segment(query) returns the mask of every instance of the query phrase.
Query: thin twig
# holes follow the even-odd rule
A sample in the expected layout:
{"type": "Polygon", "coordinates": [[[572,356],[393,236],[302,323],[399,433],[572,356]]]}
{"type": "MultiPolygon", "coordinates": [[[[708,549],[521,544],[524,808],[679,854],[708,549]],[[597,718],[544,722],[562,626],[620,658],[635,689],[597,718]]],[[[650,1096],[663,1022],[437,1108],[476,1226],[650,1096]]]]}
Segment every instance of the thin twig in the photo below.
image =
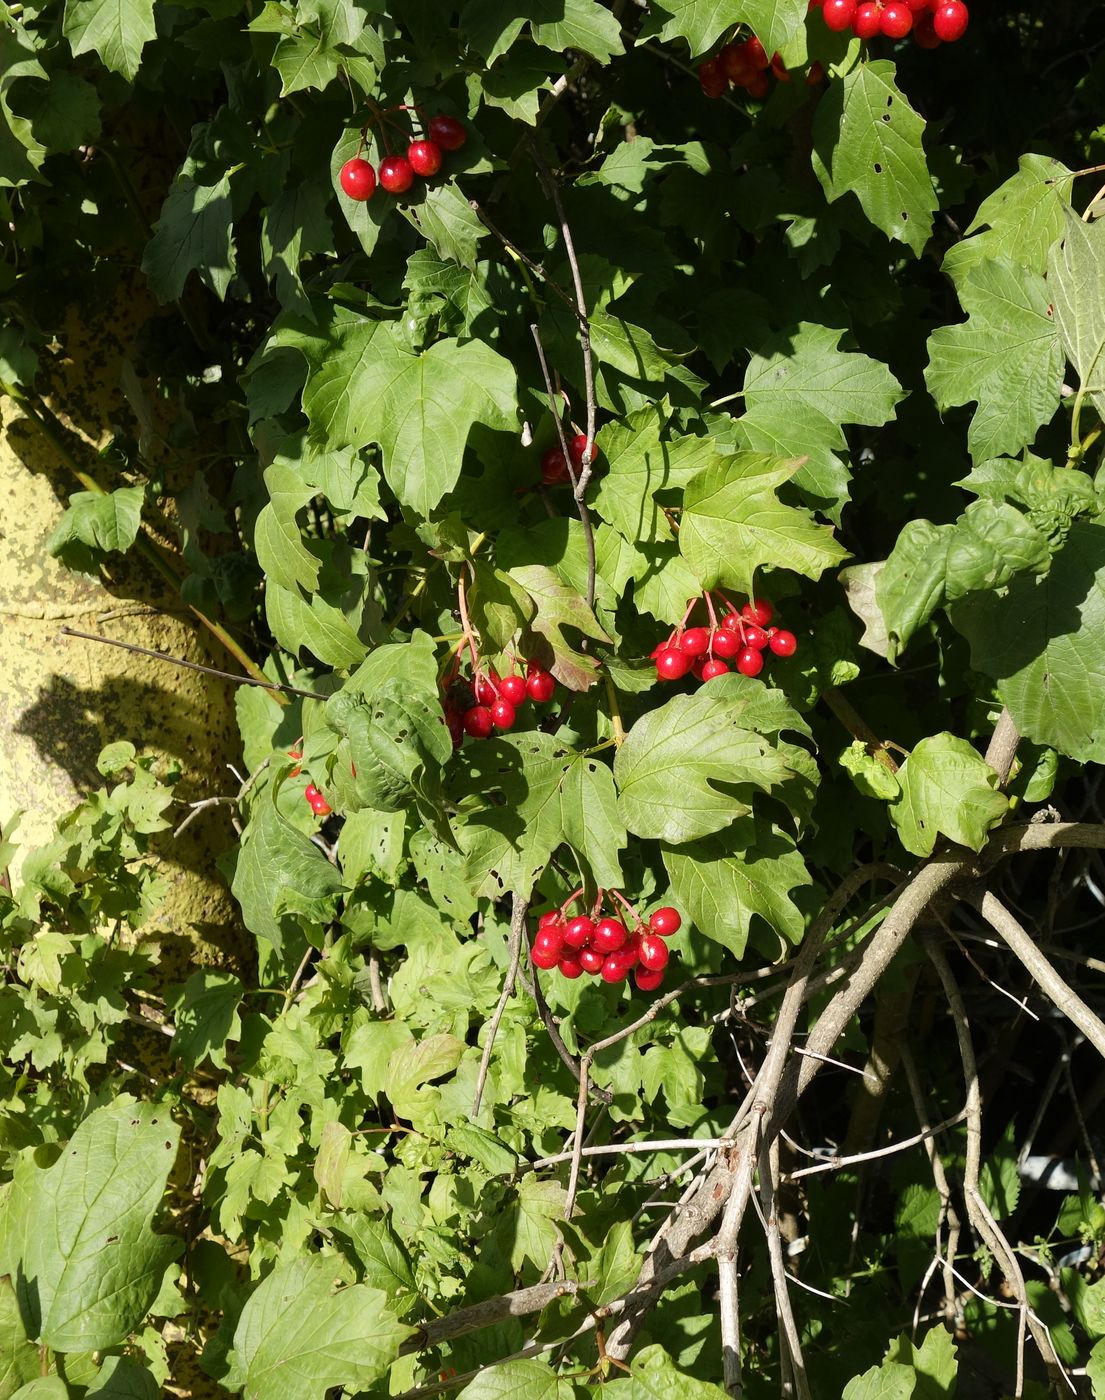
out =
{"type": "Polygon", "coordinates": [[[958,1125],[966,1119],[966,1109],[961,1111],[932,1127],[926,1127],[910,1137],[888,1144],[883,1147],[849,1155],[829,1158],[822,1162],[786,1173],[786,1181],[792,1181],[815,1174],[838,1170],[899,1153],[926,1141],[936,1135],[958,1125]]]}
{"type": "MultiPolygon", "coordinates": [[[[648,1154],[664,1152],[691,1150],[714,1150],[732,1145],[731,1140],[722,1138],[706,1139],[687,1139],[656,1140],[587,1146],[582,1148],[581,1157],[648,1154]]],[[[535,1171],[572,1160],[575,1151],[566,1151],[525,1164],[519,1169],[525,1171],[535,1171]]]]}
{"type": "Polygon", "coordinates": [[[276,692],[282,692],[317,700],[325,700],[329,697],[319,693],[272,681],[225,671],[120,640],[64,626],[59,629],[59,635],[83,639],[114,647],[197,672],[228,680],[238,684],[253,686],[276,692]]]}
{"type": "Polygon", "coordinates": [[[1003,708],[989,742],[985,755],[985,761],[997,772],[999,779],[999,786],[1004,787],[1008,782],[1020,736],[1007,708],[1003,708]]]}
{"type": "MultiPolygon", "coordinates": [[[[535,1003],[540,1017],[551,1042],[559,1057],[572,1074],[578,1085],[580,1078],[580,1064],[568,1049],[560,1033],[559,1028],[546,999],[540,978],[535,976],[532,989],[535,1003]]],[[[589,1088],[590,1096],[608,1106],[613,1102],[613,1093],[590,1083],[589,1088]]]]}
{"type": "Polygon", "coordinates": [[[509,965],[498,1003],[489,1024],[475,1088],[472,1113],[474,1118],[478,1115],[486,1082],[495,1039],[508,1002],[513,992],[518,973],[525,930],[525,921],[529,900],[516,892],[512,897],[512,912],[509,942],[509,965]]]}
{"type": "Polygon", "coordinates": [[[189,804],[190,810],[172,834],[178,838],[191,822],[204,810],[215,805],[226,804],[239,805],[260,776],[271,765],[271,756],[261,762],[254,771],[243,780],[239,778],[240,785],[237,793],[233,796],[221,795],[199,800],[189,804]]]}
{"type": "Polygon", "coordinates": [[[779,1329],[781,1358],[786,1357],[797,1400],[812,1400],[800,1339],[789,1294],[789,1278],[786,1269],[776,1210],[776,1196],[779,1179],[779,1146],[777,1137],[762,1151],[760,1167],[760,1201],[768,1250],[779,1329]]]}

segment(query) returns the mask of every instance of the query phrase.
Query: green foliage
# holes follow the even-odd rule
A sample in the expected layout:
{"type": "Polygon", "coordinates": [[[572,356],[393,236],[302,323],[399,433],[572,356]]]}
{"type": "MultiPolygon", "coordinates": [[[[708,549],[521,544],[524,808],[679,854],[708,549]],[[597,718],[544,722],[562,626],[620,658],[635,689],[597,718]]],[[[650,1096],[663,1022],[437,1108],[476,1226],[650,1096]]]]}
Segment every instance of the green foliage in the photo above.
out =
{"type": "MultiPolygon", "coordinates": [[[[190,803],[154,732],[126,735],[88,698],[106,738],[97,783],[34,713],[25,730],[82,794],[41,848],[22,850],[16,814],[4,807],[0,920],[0,1396],[150,1396],[184,1387],[197,1364],[217,1390],[259,1398],[421,1394],[453,1382],[462,1400],[721,1400],[740,1349],[748,1400],[790,1385],[767,1249],[749,1212],[739,1242],[741,1336],[719,1335],[717,1268],[708,1249],[655,1293],[633,1291],[690,1176],[742,1160],[732,1118],[770,1049],[792,959],[823,909],[831,926],[802,992],[796,1047],[869,967],[891,887],[931,856],[987,875],[1049,947],[1096,927],[1099,872],[1072,864],[1068,891],[998,867],[992,833],[1042,802],[1097,821],[1097,775],[1078,771],[1105,758],[1105,262],[1100,205],[1079,180],[1102,163],[1100,19],[979,9],[962,51],[845,42],[802,0],[498,1],[49,2],[9,13],[0,32],[0,190],[9,237],[0,271],[0,379],[54,465],[81,461],[56,529],[29,544],[131,599],[129,552],[140,550],[229,653],[214,664],[271,683],[237,695],[245,769],[234,788],[212,773],[227,846],[221,862],[251,953],[210,967],[172,961],[187,930],[154,931],[164,883],[196,874],[175,835],[190,803]],[[676,907],[664,992],[536,969],[528,949],[539,910],[602,908],[629,919],[676,907]],[[776,607],[764,672],[662,683],[650,657],[688,621],[711,625],[755,596],[776,607]],[[358,203],[341,188],[344,163],[401,151],[443,114],[467,133],[434,178],[358,203]],[[753,32],[790,70],[765,101],[702,96],[693,66],[753,32]],[[556,688],[482,741],[458,733],[479,683],[547,670],[556,688]],[[65,388],[89,327],[112,404],[65,388]],[[982,755],[1003,708],[1022,736],[1009,785],[982,755]],[[545,454],[593,431],[591,471],[565,482],[545,454]]],[[[1016,1315],[964,1189],[963,1070],[941,983],[913,939],[879,966],[874,996],[807,1065],[850,1067],[788,1119],[775,1212],[787,1221],[793,1304],[810,1394],[933,1400],[978,1387],[984,1346],[1013,1390],[1016,1315]],[[925,1072],[901,1091],[898,1037],[925,1072]],[[913,1318],[952,1315],[973,1346],[913,1318]]],[[[1021,1187],[1024,1073],[1078,1092],[1088,1047],[1049,1039],[1062,1018],[994,1015],[993,988],[1038,1000],[957,900],[961,884],[920,925],[948,943],[987,1093],[977,1202],[1038,1249],[1070,1310],[1032,1276],[1029,1294],[1064,1358],[1105,1395],[1099,1282],[1072,1249],[1105,1233],[1090,1186],[1025,1221],[1021,1187]]]]}

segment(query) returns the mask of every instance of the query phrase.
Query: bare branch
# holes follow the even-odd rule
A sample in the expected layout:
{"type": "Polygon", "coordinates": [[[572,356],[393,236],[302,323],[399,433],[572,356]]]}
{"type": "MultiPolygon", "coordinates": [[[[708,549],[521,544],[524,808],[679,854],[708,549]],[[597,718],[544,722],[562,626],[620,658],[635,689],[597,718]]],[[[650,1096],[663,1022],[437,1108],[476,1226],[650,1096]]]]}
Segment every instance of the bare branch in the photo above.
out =
{"type": "Polygon", "coordinates": [[[529,901],[517,892],[512,897],[512,913],[509,946],[509,965],[498,1003],[489,1024],[475,1088],[472,1113],[474,1117],[478,1115],[485,1086],[495,1039],[508,1002],[513,992],[518,973],[525,930],[525,920],[529,901]]]}

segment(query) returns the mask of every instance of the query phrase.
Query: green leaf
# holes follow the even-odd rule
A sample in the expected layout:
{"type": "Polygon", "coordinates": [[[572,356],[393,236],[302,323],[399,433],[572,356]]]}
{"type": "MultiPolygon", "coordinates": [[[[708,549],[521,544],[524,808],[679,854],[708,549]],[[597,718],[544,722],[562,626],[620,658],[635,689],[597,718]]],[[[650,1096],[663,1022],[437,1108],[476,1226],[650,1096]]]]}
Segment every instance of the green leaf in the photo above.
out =
{"type": "Polygon", "coordinates": [[[312,593],[318,586],[320,562],[305,546],[296,516],[317,493],[313,485],[307,485],[293,469],[275,462],[263,472],[269,500],[258,515],[254,530],[254,543],[258,561],[268,581],[293,592],[299,588],[312,593]]]}
{"type": "Polygon", "coordinates": [[[917,1378],[914,1366],[897,1363],[885,1363],[881,1366],[872,1368],[848,1382],[843,1391],[842,1400],[913,1400],[917,1378]]]}
{"type": "Polygon", "coordinates": [[[175,1158],[180,1132],[165,1105],[132,1102],[124,1098],[96,1110],[81,1124],[53,1166],[37,1175],[31,1197],[21,1269],[40,1320],[39,1337],[43,1345],[60,1352],[106,1349],[122,1343],[139,1324],[158,1291],[165,1267],[176,1251],[176,1240],[152,1233],[151,1225],[175,1158]]]}
{"type": "Polygon", "coordinates": [[[706,465],[722,460],[723,455],[711,439],[688,437],[660,442],[663,414],[657,406],[649,405],[603,428],[596,439],[603,464],[593,502],[598,514],[634,545],[671,538],[672,531],[656,499],[658,493],[683,487],[706,465]]]}
{"type": "Polygon", "coordinates": [[[537,642],[526,650],[526,655],[545,666],[563,684],[573,691],[585,690],[594,682],[598,664],[596,658],[579,651],[563,629],[570,628],[584,636],[599,641],[610,641],[579,593],[544,564],[512,567],[511,578],[525,590],[536,607],[536,613],[530,625],[530,632],[537,642]]]}
{"type": "Polygon", "coordinates": [[[1020,1194],[1020,1176],[1018,1166],[1018,1151],[1013,1124],[1010,1122],[996,1147],[987,1153],[980,1172],[979,1185],[981,1197],[996,1221],[1009,1218],[1017,1208],[1020,1194]]]}
{"type": "Polygon", "coordinates": [[[48,75],[36,57],[29,37],[16,18],[9,18],[0,29],[0,146],[0,186],[16,186],[33,178],[48,154],[47,148],[34,136],[32,120],[12,110],[10,103],[12,85],[22,78],[46,79],[48,75]]]}
{"type": "Polygon", "coordinates": [[[74,492],[69,499],[69,505],[46,542],[47,552],[70,567],[94,571],[97,552],[126,552],[133,544],[141,525],[141,515],[145,494],[144,486],[122,487],[107,493],[84,491],[74,492]]]}
{"type": "Polygon", "coordinates": [[[832,82],[820,101],[813,122],[813,166],[830,202],[854,192],[869,220],[890,237],[900,240],[920,256],[929,238],[938,201],[921,141],[926,122],[914,111],[894,82],[895,66],[889,59],[858,64],[840,80],[832,82]]]}
{"type": "Polygon", "coordinates": [[[39,1366],[38,1347],[28,1338],[20,1311],[18,1299],[10,1278],[3,1275],[0,1279],[0,1400],[8,1400],[20,1387],[38,1374],[39,1366]]]}
{"type": "Polygon", "coordinates": [[[339,1257],[303,1257],[277,1267],[248,1298],[234,1333],[233,1359],[247,1400],[322,1400],[329,1388],[342,1386],[359,1391],[383,1377],[398,1354],[400,1345],[413,1332],[389,1310],[384,1292],[359,1284],[334,1289],[343,1269],[339,1257]]]}
{"type": "Polygon", "coordinates": [[[441,340],[415,355],[403,347],[393,325],[366,319],[342,308],[331,308],[318,333],[288,329],[278,332],[272,343],[294,346],[304,354],[310,369],[302,400],[314,440],[328,447],[361,446],[378,441],[383,454],[384,475],[404,507],[426,517],[458,480],[469,432],[476,422],[495,428],[512,427],[516,406],[516,381],[512,365],[482,341],[441,340]]]}
{"type": "Polygon", "coordinates": [[[946,1400],[955,1393],[958,1370],[956,1344],[951,1334],[943,1326],[934,1326],[928,1332],[921,1347],[916,1346],[905,1333],[900,1335],[888,1350],[886,1362],[897,1362],[914,1367],[917,1373],[917,1383],[912,1400],[946,1400]]]}
{"type": "Polygon", "coordinates": [[[986,592],[963,601],[951,612],[952,623],[971,643],[971,664],[998,683],[998,691],[1022,735],[1084,762],[1105,762],[1105,526],[1076,521],[1046,576],[1017,575],[1004,596],[986,592]]]}
{"type": "Polygon", "coordinates": [[[1064,360],[1052,311],[1048,286],[1041,276],[1004,260],[982,263],[967,274],[960,289],[960,299],[969,317],[966,323],[937,329],[930,338],[926,382],[940,409],[976,402],[978,406],[968,431],[968,447],[975,462],[1017,451],[1031,442],[1040,426],[1049,421],[1059,405],[1064,360]]]}
{"type": "Polygon", "coordinates": [[[299,655],[306,649],[325,664],[337,668],[352,667],[364,659],[367,647],[346,614],[316,593],[307,600],[298,591],[292,592],[271,581],[266,587],[265,598],[266,619],[279,645],[292,654],[299,655]]]}
{"type": "Polygon", "coordinates": [[[484,646],[494,652],[504,652],[512,640],[535,616],[536,608],[528,593],[517,585],[510,575],[477,560],[474,565],[474,579],[468,595],[468,603],[471,619],[484,646]]]}
{"type": "Polygon", "coordinates": [[[613,779],[608,767],[568,748],[548,734],[530,733],[511,735],[463,748],[453,763],[451,784],[461,812],[457,838],[464,854],[468,881],[475,893],[498,897],[507,889],[529,893],[556,847],[567,841],[600,885],[619,885],[622,879],[617,853],[626,843],[626,833],[616,807],[613,779]]]}
{"type": "Polygon", "coordinates": [[[132,82],[137,74],[145,44],[156,37],[153,0],[66,0],[63,27],[63,32],[75,57],[90,50],[96,52],[106,67],[132,82]]]}
{"type": "Polygon", "coordinates": [[[989,830],[1005,816],[1009,801],[998,789],[998,776],[968,741],[944,732],[919,741],[897,773],[900,795],[888,808],[903,845],[914,855],[931,855],[938,833],[977,852],[985,844],[989,830]]]}
{"type": "Polygon", "coordinates": [[[1019,264],[1041,275],[1045,273],[1051,247],[1064,233],[1072,185],[1067,168],[1058,159],[1032,154],[1020,156],[1018,171],[982,202],[962,241],[950,247],[941,268],[959,287],[970,270],[985,260],[1001,259],[1019,264]]]}
{"type": "Polygon", "coordinates": [[[804,788],[806,768],[799,750],[777,738],[784,728],[807,734],[806,726],[778,692],[767,692],[761,683],[735,674],[717,678],[692,695],[680,695],[636,721],[618,751],[614,767],[619,816],[634,835],[680,844],[717,832],[751,812],[754,791],[769,791],[794,781],[804,788]]]}
{"type": "Polygon", "coordinates": [[[69,1388],[57,1375],[35,1378],[15,1392],[11,1400],[69,1400],[69,1388]]]}
{"type": "Polygon", "coordinates": [[[533,1358],[505,1362],[501,1365],[488,1366],[458,1393],[457,1400],[571,1400],[577,1393],[571,1380],[557,1375],[545,1361],[533,1358]]]}
{"type": "Polygon", "coordinates": [[[1081,394],[1088,395],[1100,414],[1105,414],[1105,244],[1105,227],[1099,219],[1086,223],[1067,207],[1065,213],[1065,237],[1052,247],[1048,261],[1047,283],[1066,356],[1079,375],[1081,394]]]}
{"type": "Polygon", "coordinates": [[[790,43],[801,27],[806,13],[802,0],[654,0],[642,33],[646,36],[658,35],[664,41],[681,38],[687,41],[692,59],[706,54],[729,28],[738,23],[747,24],[760,38],[769,53],[780,50],[790,43]]]}
{"type": "Polygon", "coordinates": [[[119,1357],[111,1356],[106,1358],[93,1384],[85,1393],[85,1400],[157,1400],[161,1392],[155,1379],[150,1370],[119,1357]]]}
{"type": "Polygon", "coordinates": [[[488,67],[509,49],[528,22],[534,43],[558,52],[568,49],[578,49],[604,63],[624,49],[617,19],[596,0],[508,0],[468,0],[461,17],[461,27],[470,44],[488,67]]]}
{"type": "Polygon", "coordinates": [[[302,260],[312,254],[326,252],[334,246],[334,231],[326,211],[328,191],[319,181],[304,181],[280,193],[264,211],[260,244],[265,276],[273,282],[278,296],[285,306],[306,299],[299,271],[302,260]]]}
{"type": "Polygon", "coordinates": [[[654,1344],[644,1348],[634,1356],[631,1366],[631,1379],[617,1379],[603,1386],[604,1400],[609,1396],[609,1400],[725,1400],[726,1392],[716,1385],[693,1377],[681,1371],[659,1345],[654,1344]]]}
{"type": "Polygon", "coordinates": [[[142,268],[156,297],[163,303],[180,299],[189,272],[198,271],[202,280],[220,299],[224,299],[231,278],[236,270],[236,258],[232,235],[233,210],[230,186],[231,174],[227,173],[212,184],[198,184],[189,174],[180,174],[172,186],[162,208],[155,231],[143,254],[142,268]]]}
{"type": "Polygon", "coordinates": [[[806,921],[789,894],[796,887],[811,884],[811,878],[793,840],[780,829],[747,817],[736,820],[724,833],[677,847],[664,846],[663,853],[675,900],[693,927],[730,950],[738,959],[743,957],[754,915],[762,919],[785,941],[800,942],[806,921]]]}
{"type": "Polygon", "coordinates": [[[171,1053],[180,1057],[193,1069],[207,1057],[215,1067],[227,1069],[226,1042],[241,1038],[241,1025],[238,1009],[244,994],[243,984],[236,975],[209,968],[192,973],[185,984],[181,998],[174,1010],[175,1029],[170,1048],[171,1053]]]}
{"type": "Polygon", "coordinates": [[[511,1266],[517,1272],[528,1261],[541,1271],[545,1268],[560,1236],[560,1227],[566,1202],[566,1188],[557,1181],[540,1179],[535,1173],[522,1178],[517,1189],[517,1201],[511,1250],[511,1266]]]}
{"type": "Polygon", "coordinates": [[[450,1034],[436,1034],[417,1041],[411,1040],[398,1047],[389,1058],[383,1082],[383,1090],[399,1117],[424,1129],[427,1119],[427,1105],[433,1098],[424,1091],[424,1086],[433,1080],[454,1072],[466,1051],[465,1042],[450,1034]]]}
{"type": "Polygon", "coordinates": [[[680,549],[704,589],[730,585],[749,595],[753,594],[755,570],[767,566],[785,568],[814,579],[846,557],[846,551],[837,543],[829,526],[818,525],[807,511],[779,502],[775,489],[793,476],[802,463],[743,451],[698,473],[686,487],[679,539],[680,549]]]}
{"type": "Polygon", "coordinates": [[[287,916],[277,912],[289,894],[313,924],[325,924],[333,915],[336,898],[342,888],[341,877],[317,846],[282,817],[276,808],[274,792],[263,792],[252,813],[242,841],[231,889],[241,908],[247,928],[281,952],[287,916]]]}
{"type": "Polygon", "coordinates": [[[402,205],[403,214],[431,245],[442,260],[450,260],[473,272],[477,265],[479,240],[487,236],[488,231],[459,187],[451,182],[427,186],[420,201],[402,205]]]}
{"type": "Polygon", "coordinates": [[[868,745],[860,740],[856,740],[840,754],[839,762],[862,795],[880,800],[892,800],[899,796],[901,789],[896,775],[870,751],[868,745]]]}
{"type": "Polygon", "coordinates": [[[365,806],[384,811],[405,811],[416,797],[436,800],[441,769],[453,750],[444,722],[438,693],[413,686],[410,680],[393,679],[374,689],[370,698],[345,689],[332,697],[326,704],[326,723],[344,738],[331,772],[333,788],[341,805],[365,806]]]}

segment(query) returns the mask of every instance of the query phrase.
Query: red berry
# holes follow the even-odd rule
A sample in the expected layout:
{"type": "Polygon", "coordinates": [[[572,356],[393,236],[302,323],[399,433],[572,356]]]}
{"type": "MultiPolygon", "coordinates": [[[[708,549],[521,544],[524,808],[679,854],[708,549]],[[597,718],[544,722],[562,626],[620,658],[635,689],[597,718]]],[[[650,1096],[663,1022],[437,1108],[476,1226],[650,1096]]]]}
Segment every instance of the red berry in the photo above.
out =
{"type": "Polygon", "coordinates": [[[824,20],[827,27],[834,32],[841,32],[851,25],[857,7],[856,0],[825,0],[823,11],[824,20]]]}
{"type": "Polygon", "coordinates": [[[563,953],[558,960],[558,967],[562,975],[572,980],[578,979],[582,975],[583,967],[579,959],[563,953]]]}
{"type": "Polygon", "coordinates": [[[969,14],[967,7],[961,0],[949,0],[935,9],[933,17],[933,27],[936,35],[944,42],[954,42],[960,39],[968,26],[969,14]]]}
{"type": "Polygon", "coordinates": [[[928,0],[904,0],[911,12],[916,15],[928,10],[930,8],[928,0]]]}
{"type": "Polygon", "coordinates": [[[766,72],[757,72],[754,79],[745,85],[748,94],[752,99],[761,100],[767,96],[769,89],[769,80],[766,72]]]}
{"type": "Polygon", "coordinates": [[[669,647],[659,652],[655,660],[656,671],[659,679],[672,681],[680,679],[685,676],[691,665],[690,659],[686,654],[676,647],[669,647]]]}
{"type": "Polygon", "coordinates": [[[543,483],[548,486],[561,484],[570,480],[567,462],[562,450],[557,446],[546,451],[541,460],[541,473],[543,483]]]}
{"type": "Polygon", "coordinates": [[[538,922],[538,927],[543,928],[561,921],[561,916],[559,910],[549,910],[542,914],[538,922]]]}
{"type": "Polygon", "coordinates": [[[695,659],[692,668],[692,674],[700,683],[703,679],[703,669],[708,658],[705,656],[701,656],[695,659]]]}
{"type": "Polygon", "coordinates": [[[650,971],[639,965],[634,972],[634,979],[638,989],[644,991],[653,991],[659,988],[663,981],[664,975],[663,970],[655,971],[650,971]]]}
{"type": "Polygon", "coordinates": [[[744,44],[730,43],[721,50],[718,57],[723,70],[729,81],[737,85],[742,85],[753,76],[755,69],[749,60],[744,44]]]}
{"type": "Polygon", "coordinates": [[[729,673],[729,667],[726,661],[719,658],[713,658],[706,661],[701,668],[701,679],[706,682],[718,676],[729,673]]]}
{"type": "Polygon", "coordinates": [[[797,640],[793,633],[782,629],[773,629],[769,643],[771,651],[776,655],[783,657],[793,656],[797,649],[797,640]]]}
{"type": "Polygon", "coordinates": [[[750,622],[762,627],[766,627],[774,615],[774,610],[771,603],[762,599],[752,599],[741,608],[741,615],[745,622],[750,622]]]}
{"type": "Polygon", "coordinates": [[[735,611],[730,611],[723,620],[722,625],[725,629],[739,633],[745,624],[739,612],[735,611]]]}
{"type": "Polygon", "coordinates": [[[933,49],[940,46],[942,41],[936,33],[933,24],[933,17],[931,13],[926,12],[919,15],[915,22],[913,33],[914,41],[921,47],[925,49],[933,49]]]}
{"type": "Polygon", "coordinates": [[[530,952],[531,960],[535,966],[544,969],[550,969],[556,966],[559,960],[559,951],[546,945],[539,946],[536,941],[530,952]]]}
{"type": "Polygon", "coordinates": [[[475,705],[464,713],[462,721],[465,732],[473,738],[486,738],[492,733],[493,723],[490,709],[482,705],[475,705]]]}
{"type": "Polygon", "coordinates": [[[777,51],[772,57],[770,63],[771,71],[779,82],[790,82],[790,75],[780,55],[777,51]]]}
{"type": "Polygon", "coordinates": [[[858,5],[852,23],[852,29],[857,38],[866,40],[874,37],[880,32],[880,6],[871,0],[866,0],[858,5]]]}
{"type": "Polygon", "coordinates": [[[884,36],[894,39],[904,38],[913,27],[913,17],[912,12],[904,0],[890,0],[883,9],[880,18],[880,31],[884,36]]]}
{"type": "Polygon", "coordinates": [[[609,983],[616,983],[624,981],[628,975],[632,965],[626,953],[621,951],[617,951],[609,954],[604,960],[600,972],[602,980],[609,983]]]}
{"type": "Polygon", "coordinates": [[[314,784],[310,783],[305,787],[304,793],[304,797],[308,804],[313,805],[322,795],[319,789],[314,784]]]}
{"type": "Polygon", "coordinates": [[[507,701],[516,708],[526,702],[528,692],[525,679],[518,674],[512,674],[500,679],[499,690],[501,697],[507,701]]]}
{"type": "Polygon", "coordinates": [[[464,731],[462,716],[457,710],[451,707],[446,707],[444,712],[445,720],[454,748],[459,747],[463,739],[464,731]]]}
{"type": "Polygon", "coordinates": [[[377,180],[375,170],[369,162],[360,157],[354,157],[346,162],[341,169],[339,179],[343,191],[350,198],[358,202],[367,201],[375,191],[377,180]]]}
{"type": "Polygon", "coordinates": [[[591,937],[591,947],[604,954],[608,954],[623,948],[628,938],[627,930],[620,920],[610,917],[599,920],[591,937]]]}
{"type": "Polygon", "coordinates": [[[481,705],[490,706],[499,696],[498,677],[493,671],[489,677],[481,673],[476,675],[473,683],[473,687],[476,703],[481,705]]]}
{"type": "Polygon", "coordinates": [[[515,708],[507,699],[499,698],[491,705],[490,710],[492,722],[495,728],[504,731],[510,730],[516,722],[516,713],[515,708]]]}
{"type": "Polygon", "coordinates": [[[743,649],[740,637],[732,631],[722,628],[714,630],[712,638],[712,650],[715,656],[730,659],[743,649]]]}
{"type": "Polygon", "coordinates": [[[417,140],[408,145],[407,160],[416,174],[425,177],[431,177],[440,171],[442,160],[442,148],[433,140],[417,140]]]}
{"type": "Polygon", "coordinates": [[[815,86],[821,83],[825,77],[825,71],[823,66],[819,61],[815,60],[808,71],[805,80],[807,86],[815,86]]]}
{"type": "Polygon", "coordinates": [[[605,961],[605,954],[592,947],[585,947],[579,950],[578,959],[584,971],[593,974],[600,972],[605,961]]]}
{"type": "Polygon", "coordinates": [[[577,434],[569,441],[568,448],[572,464],[579,471],[583,466],[583,457],[589,446],[591,451],[591,461],[593,465],[597,459],[598,453],[594,443],[587,438],[585,434],[577,434]]]}
{"type": "Polygon", "coordinates": [[[320,794],[318,798],[310,803],[312,810],[316,815],[323,816],[329,815],[333,809],[324,797],[320,794]]]}
{"type": "Polygon", "coordinates": [[[619,950],[619,954],[627,959],[629,967],[635,967],[639,961],[639,936],[632,933],[623,949],[619,950]]]}
{"type": "Polygon", "coordinates": [[[650,971],[661,971],[667,966],[671,951],[661,935],[654,933],[650,933],[642,936],[639,943],[639,960],[642,967],[650,971]]]}
{"type": "Polygon", "coordinates": [[[678,644],[681,651],[687,656],[693,657],[701,655],[708,651],[710,640],[710,635],[707,629],[702,627],[693,627],[683,633],[678,644]]]}
{"type": "Polygon", "coordinates": [[[721,96],[728,88],[728,80],[719,59],[715,57],[704,62],[698,66],[698,74],[703,93],[709,97],[716,98],[721,96]]]}
{"type": "Polygon", "coordinates": [[[404,156],[387,156],[379,164],[379,180],[382,187],[390,193],[399,194],[409,189],[413,183],[414,171],[409,161],[404,156]]]}
{"type": "Polygon", "coordinates": [[[557,922],[539,928],[534,938],[533,947],[543,951],[552,950],[558,957],[563,947],[566,931],[562,923],[557,922]]]}
{"type": "Polygon", "coordinates": [[[567,946],[573,949],[582,949],[589,945],[595,929],[595,922],[587,916],[578,916],[567,923],[565,931],[564,940],[567,946]]]}
{"type": "Polygon", "coordinates": [[[762,671],[764,664],[764,659],[761,651],[746,647],[738,656],[735,663],[737,671],[741,674],[748,677],[755,677],[762,671]]]}
{"type": "Polygon", "coordinates": [[[680,929],[682,922],[681,916],[675,908],[666,906],[654,911],[649,920],[649,926],[652,932],[663,937],[669,937],[675,934],[680,929]]]}
{"type": "Polygon", "coordinates": [[[464,125],[455,118],[442,114],[432,118],[429,124],[428,138],[444,151],[456,151],[464,146],[468,138],[468,133],[464,125]]]}
{"type": "Polygon", "coordinates": [[[759,38],[753,35],[746,40],[744,48],[747,57],[753,68],[759,70],[766,70],[770,65],[770,60],[762,43],[759,38]]]}
{"type": "Polygon", "coordinates": [[[543,670],[531,667],[528,672],[526,680],[526,689],[529,696],[535,703],[546,703],[552,699],[555,689],[555,681],[551,674],[543,670]]]}
{"type": "Polygon", "coordinates": [[[754,623],[747,623],[744,628],[743,640],[745,646],[757,650],[762,650],[769,645],[769,635],[765,630],[754,623]]]}

